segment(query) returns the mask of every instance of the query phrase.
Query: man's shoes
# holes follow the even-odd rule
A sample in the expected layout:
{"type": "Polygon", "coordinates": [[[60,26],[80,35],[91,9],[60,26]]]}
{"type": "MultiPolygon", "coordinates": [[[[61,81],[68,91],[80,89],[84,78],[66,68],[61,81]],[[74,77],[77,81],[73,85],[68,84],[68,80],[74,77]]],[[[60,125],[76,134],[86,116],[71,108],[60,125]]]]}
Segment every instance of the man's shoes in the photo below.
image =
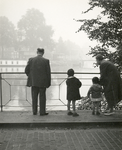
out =
{"type": "Polygon", "coordinates": [[[76,113],[73,113],[73,117],[76,117],[80,115],[76,113]]]}
{"type": "Polygon", "coordinates": [[[41,114],[39,115],[41,116],[48,115],[50,113],[45,112],[47,113],[41,114]]]}
{"type": "Polygon", "coordinates": [[[92,115],[95,115],[95,111],[92,111],[92,115]]]}
{"type": "Polygon", "coordinates": [[[37,115],[37,113],[33,113],[33,115],[37,115]]]}
{"type": "Polygon", "coordinates": [[[100,112],[98,111],[97,110],[96,115],[100,115],[100,112]]]}
{"type": "Polygon", "coordinates": [[[70,111],[66,114],[68,115],[72,115],[74,114],[70,111]]]}
{"type": "Polygon", "coordinates": [[[48,115],[49,113],[46,112],[44,115],[48,115]]]}

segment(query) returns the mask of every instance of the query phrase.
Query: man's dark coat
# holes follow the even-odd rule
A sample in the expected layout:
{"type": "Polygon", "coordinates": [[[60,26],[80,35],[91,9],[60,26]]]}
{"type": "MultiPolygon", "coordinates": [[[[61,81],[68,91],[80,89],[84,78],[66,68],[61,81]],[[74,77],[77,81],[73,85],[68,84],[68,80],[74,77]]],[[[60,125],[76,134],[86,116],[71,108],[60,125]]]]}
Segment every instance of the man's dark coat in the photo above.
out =
{"type": "Polygon", "coordinates": [[[100,66],[100,76],[101,74],[100,81],[101,85],[103,85],[106,98],[108,102],[108,104],[110,107],[115,106],[121,99],[122,101],[122,83],[120,75],[117,69],[114,65],[114,64],[109,61],[103,61],[100,66]]]}
{"type": "Polygon", "coordinates": [[[25,69],[25,72],[28,77],[27,84],[27,86],[31,87],[32,86],[39,87],[43,87],[48,88],[51,84],[51,74],[49,60],[42,57],[42,56],[39,55],[33,58],[30,58],[27,65],[25,69]]]}

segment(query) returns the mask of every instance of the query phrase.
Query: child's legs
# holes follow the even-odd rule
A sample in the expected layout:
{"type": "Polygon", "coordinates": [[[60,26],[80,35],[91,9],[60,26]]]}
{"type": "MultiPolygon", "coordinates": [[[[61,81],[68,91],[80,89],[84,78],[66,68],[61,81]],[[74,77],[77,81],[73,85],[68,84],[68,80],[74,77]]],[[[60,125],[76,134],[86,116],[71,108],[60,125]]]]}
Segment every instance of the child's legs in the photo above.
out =
{"type": "Polygon", "coordinates": [[[96,111],[99,111],[100,102],[96,102],[96,111]]]}
{"type": "Polygon", "coordinates": [[[95,103],[97,102],[93,102],[92,104],[93,108],[92,106],[93,111],[95,111],[96,104],[95,103]]]}
{"type": "Polygon", "coordinates": [[[67,106],[68,111],[70,111],[70,105],[71,101],[69,100],[68,99],[67,106]]]}
{"type": "Polygon", "coordinates": [[[72,101],[73,111],[73,112],[77,111],[75,109],[75,101],[72,101]]]}

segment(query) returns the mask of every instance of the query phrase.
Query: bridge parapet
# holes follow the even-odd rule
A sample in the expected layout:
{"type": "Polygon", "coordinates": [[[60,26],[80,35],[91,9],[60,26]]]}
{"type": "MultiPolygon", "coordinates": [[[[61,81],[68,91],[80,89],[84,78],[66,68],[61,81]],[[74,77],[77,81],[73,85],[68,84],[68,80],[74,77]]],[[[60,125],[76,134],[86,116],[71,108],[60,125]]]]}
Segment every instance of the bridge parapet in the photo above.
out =
{"type": "MultiPolygon", "coordinates": [[[[1,111],[10,110],[25,110],[25,111],[31,108],[31,97],[30,88],[29,88],[26,86],[27,78],[24,72],[1,72],[0,75],[0,101],[1,111]]],[[[47,108],[51,110],[66,110],[67,101],[66,98],[66,82],[67,76],[66,72],[52,72],[51,75],[51,86],[48,90],[47,88],[47,108]]],[[[81,96],[86,96],[88,90],[91,84],[91,78],[94,76],[99,76],[99,73],[86,73],[76,72],[75,75],[77,77],[81,80],[82,84],[82,86],[80,89],[81,96]]]]}

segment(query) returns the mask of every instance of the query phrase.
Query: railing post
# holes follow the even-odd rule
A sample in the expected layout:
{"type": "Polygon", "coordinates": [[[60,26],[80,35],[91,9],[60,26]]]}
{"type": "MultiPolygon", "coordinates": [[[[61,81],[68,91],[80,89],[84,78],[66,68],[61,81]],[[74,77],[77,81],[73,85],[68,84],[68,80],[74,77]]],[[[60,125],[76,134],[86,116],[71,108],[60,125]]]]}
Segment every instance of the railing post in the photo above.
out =
{"type": "Polygon", "coordinates": [[[0,72],[0,96],[1,108],[1,113],[3,111],[2,98],[2,74],[0,72]]]}

